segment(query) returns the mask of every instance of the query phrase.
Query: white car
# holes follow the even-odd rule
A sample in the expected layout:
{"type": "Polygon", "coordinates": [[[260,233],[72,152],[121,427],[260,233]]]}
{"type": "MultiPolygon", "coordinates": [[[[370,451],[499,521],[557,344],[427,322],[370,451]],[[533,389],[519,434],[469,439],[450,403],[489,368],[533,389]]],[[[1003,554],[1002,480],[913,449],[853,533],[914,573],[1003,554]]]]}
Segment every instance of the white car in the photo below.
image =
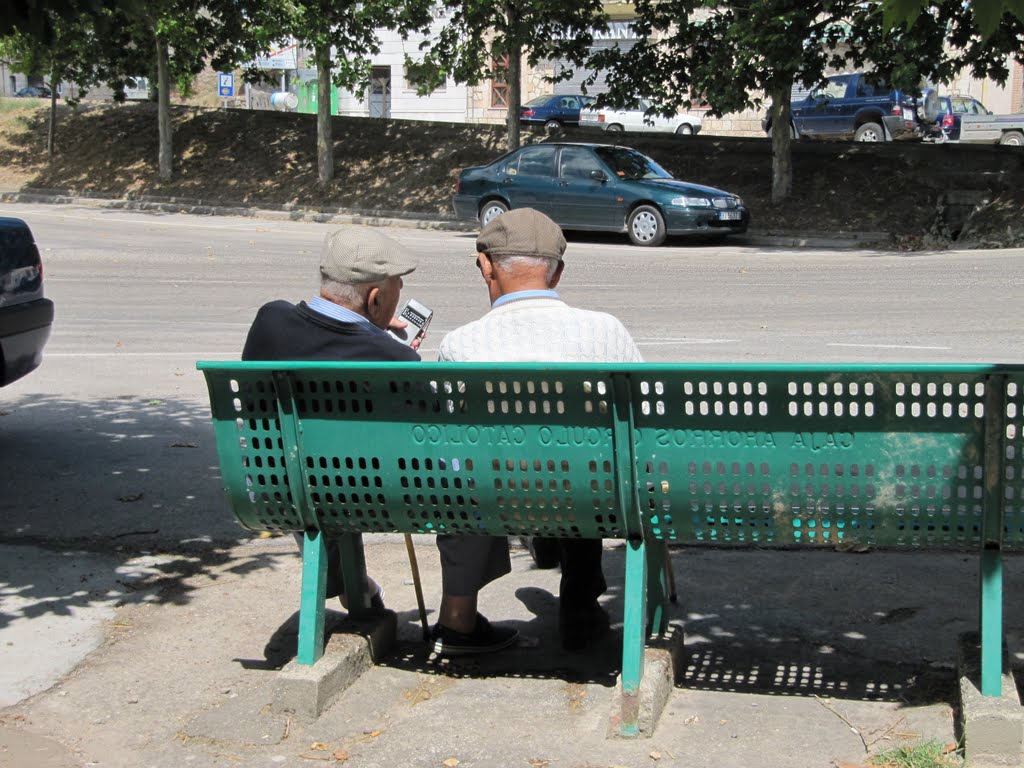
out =
{"type": "Polygon", "coordinates": [[[586,107],[580,111],[580,126],[598,128],[613,132],[629,131],[634,132],[653,132],[674,133],[682,135],[695,135],[701,130],[701,118],[690,114],[680,114],[667,118],[652,114],[645,115],[651,104],[645,100],[640,100],[635,108],[626,110],[616,110],[609,108],[586,107]]]}

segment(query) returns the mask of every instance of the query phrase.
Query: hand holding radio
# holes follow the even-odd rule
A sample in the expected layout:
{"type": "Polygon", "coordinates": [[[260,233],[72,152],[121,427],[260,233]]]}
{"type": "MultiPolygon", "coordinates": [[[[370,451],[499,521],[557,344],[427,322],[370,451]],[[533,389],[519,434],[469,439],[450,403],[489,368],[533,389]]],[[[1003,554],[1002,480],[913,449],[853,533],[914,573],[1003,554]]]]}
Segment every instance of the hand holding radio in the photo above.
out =
{"type": "Polygon", "coordinates": [[[409,299],[397,317],[405,322],[406,326],[402,328],[389,327],[388,331],[395,339],[414,348],[418,345],[417,341],[424,337],[433,315],[433,311],[414,299],[409,299]]]}

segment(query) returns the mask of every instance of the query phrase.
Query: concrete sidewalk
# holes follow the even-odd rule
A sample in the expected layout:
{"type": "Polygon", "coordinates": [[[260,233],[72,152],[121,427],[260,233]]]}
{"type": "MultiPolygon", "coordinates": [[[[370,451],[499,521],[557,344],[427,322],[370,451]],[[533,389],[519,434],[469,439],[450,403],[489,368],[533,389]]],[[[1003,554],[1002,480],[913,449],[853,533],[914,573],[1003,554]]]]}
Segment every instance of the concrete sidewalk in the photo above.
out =
{"type": "MultiPolygon", "coordinates": [[[[513,549],[513,573],[482,592],[480,609],[492,620],[514,622],[524,638],[518,649],[492,656],[448,661],[431,660],[424,648],[404,545],[398,536],[367,536],[367,560],[398,617],[398,647],[354,684],[314,723],[272,711],[275,672],[295,653],[300,565],[290,537],[251,540],[225,551],[151,553],[142,560],[116,551],[68,557],[67,553],[22,545],[21,566],[6,574],[0,638],[5,657],[23,643],[87,644],[79,664],[47,681],[31,678],[38,692],[0,711],[0,766],[154,766],[308,766],[312,759],[358,766],[542,766],[578,768],[657,765],[781,768],[862,764],[881,749],[931,739],[956,742],[956,637],[976,627],[976,554],[796,552],[682,549],[672,552],[681,598],[672,618],[685,622],[686,662],[652,738],[627,741],[606,738],[620,661],[623,552],[609,546],[604,563],[611,587],[603,602],[613,616],[613,630],[597,646],[582,654],[565,654],[558,644],[556,611],[558,572],[537,570],[524,549],[513,549]],[[95,643],[60,622],[94,608],[95,643]],[[31,635],[11,634],[27,625],[44,628],[31,635]]],[[[416,539],[428,608],[433,615],[439,600],[440,573],[436,550],[430,538],[416,539]]],[[[1007,600],[1006,625],[1012,648],[1024,627],[1024,607],[1007,600]]],[[[1006,558],[1006,594],[1017,595],[1024,579],[1024,561],[1006,558]]],[[[21,656],[18,665],[27,681],[46,652],[21,656]]]]}

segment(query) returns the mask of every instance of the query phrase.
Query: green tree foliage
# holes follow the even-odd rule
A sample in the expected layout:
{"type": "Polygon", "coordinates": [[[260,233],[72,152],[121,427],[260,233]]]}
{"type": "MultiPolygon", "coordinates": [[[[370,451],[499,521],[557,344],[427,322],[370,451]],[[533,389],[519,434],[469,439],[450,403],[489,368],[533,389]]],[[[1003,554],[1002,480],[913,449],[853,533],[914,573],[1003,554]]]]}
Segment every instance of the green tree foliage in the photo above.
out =
{"type": "MultiPolygon", "coordinates": [[[[984,39],[993,35],[1008,20],[1006,16],[1014,17],[1018,21],[1024,21],[1024,0],[974,0],[964,4],[973,16],[975,25],[984,39]]],[[[928,0],[883,0],[884,26],[890,29],[906,24],[912,26],[920,16],[928,14],[931,4],[928,0]]]]}
{"type": "Polygon", "coordinates": [[[56,110],[57,88],[64,83],[74,84],[78,90],[77,97],[65,100],[72,104],[91,88],[103,83],[111,84],[115,88],[122,87],[128,71],[139,65],[140,59],[132,47],[122,19],[115,10],[102,8],[73,19],[55,12],[41,11],[41,26],[46,32],[44,36],[18,29],[0,39],[0,56],[16,63],[22,72],[44,77],[52,91],[48,130],[47,155],[52,159],[55,149],[56,110]]]}
{"type": "MultiPolygon", "coordinates": [[[[579,65],[584,62],[595,31],[607,29],[608,18],[600,0],[577,0],[568,3],[555,0],[506,0],[502,3],[483,0],[460,0],[445,3],[448,21],[436,36],[422,45],[423,57],[422,62],[410,62],[419,68],[419,92],[426,93],[442,84],[448,76],[461,83],[476,85],[488,78],[508,83],[508,144],[511,150],[520,144],[519,125],[522,61],[534,67],[546,59],[564,59],[579,65]]],[[[571,70],[555,76],[569,77],[571,70]]]]}
{"type": "MultiPolygon", "coordinates": [[[[217,60],[238,62],[269,51],[272,45],[286,39],[294,39],[299,47],[312,52],[311,64],[318,71],[318,98],[317,131],[318,179],[321,184],[328,184],[334,177],[333,138],[330,107],[332,85],[359,92],[369,83],[372,57],[380,52],[379,28],[388,28],[402,31],[425,26],[429,17],[430,0],[415,0],[401,4],[382,0],[292,0],[284,4],[273,0],[249,0],[241,17],[245,21],[242,27],[225,36],[229,42],[221,47],[217,60]]],[[[244,75],[251,81],[261,74],[250,66],[244,75]]]]}
{"type": "Polygon", "coordinates": [[[799,82],[808,87],[822,82],[829,68],[870,68],[878,77],[912,93],[919,90],[924,81],[945,82],[966,67],[976,73],[1006,79],[1006,54],[1021,52],[1021,22],[1008,14],[985,41],[979,36],[970,7],[959,0],[932,3],[912,23],[888,26],[880,4],[855,0],[744,0],[725,4],[711,0],[636,0],[636,28],[640,42],[626,53],[616,49],[595,54],[588,63],[591,68],[608,70],[609,92],[600,98],[605,104],[624,105],[646,96],[662,114],[672,114],[699,99],[708,103],[712,116],[770,105],[773,158],[772,200],[780,203],[792,190],[791,133],[778,127],[790,125],[791,90],[799,82]]]}

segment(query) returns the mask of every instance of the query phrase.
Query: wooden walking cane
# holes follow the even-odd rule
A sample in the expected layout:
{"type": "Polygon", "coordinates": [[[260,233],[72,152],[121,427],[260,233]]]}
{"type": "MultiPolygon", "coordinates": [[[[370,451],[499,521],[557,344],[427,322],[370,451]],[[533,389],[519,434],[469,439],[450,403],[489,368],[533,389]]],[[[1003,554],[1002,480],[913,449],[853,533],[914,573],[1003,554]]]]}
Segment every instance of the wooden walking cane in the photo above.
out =
{"type": "Polygon", "coordinates": [[[416,556],[412,539],[410,534],[406,533],[404,536],[411,569],[416,597],[423,631],[423,636],[424,642],[429,643],[430,639],[430,631],[428,625],[419,572],[416,556]]]}

